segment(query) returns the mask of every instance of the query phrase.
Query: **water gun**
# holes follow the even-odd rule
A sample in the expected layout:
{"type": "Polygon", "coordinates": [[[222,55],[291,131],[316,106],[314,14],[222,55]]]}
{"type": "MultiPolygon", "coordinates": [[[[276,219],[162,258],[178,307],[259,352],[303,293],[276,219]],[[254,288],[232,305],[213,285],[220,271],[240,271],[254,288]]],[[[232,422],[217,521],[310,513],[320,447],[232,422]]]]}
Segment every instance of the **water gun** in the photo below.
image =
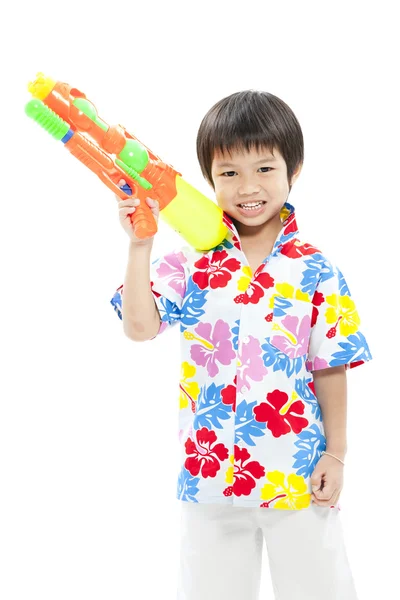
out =
{"type": "Polygon", "coordinates": [[[187,241],[190,245],[199,250],[208,250],[220,244],[225,237],[227,230],[221,208],[184,180],[172,166],[164,162],[133,135],[120,125],[110,126],[99,117],[95,107],[82,92],[66,83],[57,82],[39,72],[36,79],[27,86],[33,97],[25,106],[25,112],[57,140],[61,141],[72,154],[99,177],[110,189],[122,199],[132,196],[140,199],[140,203],[131,218],[136,236],[142,239],[152,236],[157,232],[157,224],[145,198],[150,197],[159,202],[160,217],[187,241]],[[123,178],[127,183],[121,187],[117,184],[123,178]]]}

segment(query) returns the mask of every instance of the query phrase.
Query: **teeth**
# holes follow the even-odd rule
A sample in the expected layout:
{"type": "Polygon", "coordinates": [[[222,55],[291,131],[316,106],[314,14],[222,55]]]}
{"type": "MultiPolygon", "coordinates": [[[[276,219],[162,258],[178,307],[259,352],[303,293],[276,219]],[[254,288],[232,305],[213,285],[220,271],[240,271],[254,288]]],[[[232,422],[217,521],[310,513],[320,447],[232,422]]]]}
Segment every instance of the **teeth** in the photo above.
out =
{"type": "Polygon", "coordinates": [[[262,201],[255,203],[250,203],[242,204],[238,205],[242,208],[249,210],[253,210],[258,208],[262,206],[262,201]]]}

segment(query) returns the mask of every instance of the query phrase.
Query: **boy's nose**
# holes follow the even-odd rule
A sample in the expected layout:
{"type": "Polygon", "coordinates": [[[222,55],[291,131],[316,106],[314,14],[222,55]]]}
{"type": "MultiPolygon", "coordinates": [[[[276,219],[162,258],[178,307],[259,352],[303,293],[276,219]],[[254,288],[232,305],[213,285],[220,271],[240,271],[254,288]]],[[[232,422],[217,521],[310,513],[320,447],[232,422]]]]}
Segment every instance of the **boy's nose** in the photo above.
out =
{"type": "Polygon", "coordinates": [[[258,182],[255,181],[250,178],[246,178],[248,179],[242,179],[239,186],[238,191],[239,194],[248,195],[255,195],[259,192],[261,188],[258,182]]]}

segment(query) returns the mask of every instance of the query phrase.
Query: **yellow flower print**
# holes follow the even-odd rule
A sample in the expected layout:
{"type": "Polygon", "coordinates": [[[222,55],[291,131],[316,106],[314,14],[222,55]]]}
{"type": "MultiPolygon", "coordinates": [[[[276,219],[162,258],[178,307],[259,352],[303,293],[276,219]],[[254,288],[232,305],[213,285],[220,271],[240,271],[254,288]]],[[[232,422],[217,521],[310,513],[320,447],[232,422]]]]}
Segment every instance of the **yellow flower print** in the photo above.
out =
{"type": "Polygon", "coordinates": [[[285,206],[283,206],[280,212],[280,218],[282,222],[286,221],[290,214],[290,209],[289,209],[285,206]]]}
{"type": "Polygon", "coordinates": [[[340,296],[336,294],[332,294],[326,297],[326,302],[333,308],[328,308],[325,313],[326,320],[328,324],[334,324],[339,322],[339,330],[341,335],[346,336],[354,333],[358,330],[360,323],[360,319],[353,300],[348,295],[340,296]]]}
{"type": "Polygon", "coordinates": [[[261,498],[268,504],[275,500],[271,508],[287,510],[296,510],[306,508],[310,505],[311,495],[307,490],[307,486],[303,477],[292,473],[287,476],[287,484],[285,484],[285,474],[277,470],[272,472],[268,472],[266,476],[271,483],[265,484],[261,490],[261,498]]]}
{"type": "Polygon", "coordinates": [[[189,403],[189,399],[193,402],[197,401],[200,391],[199,385],[196,381],[188,382],[187,380],[194,377],[196,373],[196,366],[191,365],[187,362],[183,362],[181,368],[180,393],[180,400],[179,398],[180,409],[187,408],[189,403]]]}
{"type": "Polygon", "coordinates": [[[229,458],[229,462],[230,462],[232,466],[228,467],[227,471],[226,472],[225,482],[228,484],[232,485],[234,480],[234,455],[231,455],[229,458]]]}
{"type": "Polygon", "coordinates": [[[279,414],[282,415],[286,415],[290,407],[299,397],[297,393],[293,390],[291,395],[291,399],[286,402],[279,411],[279,414]]]}
{"type": "Polygon", "coordinates": [[[295,298],[303,301],[310,302],[311,302],[311,300],[309,294],[300,290],[301,289],[297,289],[295,294],[295,298]]]}
{"type": "Polygon", "coordinates": [[[250,284],[252,277],[252,271],[250,267],[246,266],[245,266],[241,269],[244,274],[238,281],[238,290],[242,292],[245,292],[248,288],[250,284]]]}
{"type": "Polygon", "coordinates": [[[293,298],[295,289],[294,286],[284,282],[285,283],[278,283],[274,286],[280,296],[282,296],[286,298],[293,298]]]}
{"type": "Polygon", "coordinates": [[[272,309],[274,305],[274,300],[275,296],[279,296],[284,297],[290,299],[297,299],[309,302],[311,301],[309,294],[305,293],[300,289],[296,289],[288,283],[284,282],[275,284],[275,288],[277,291],[277,293],[273,294],[270,300],[269,307],[272,309]]]}

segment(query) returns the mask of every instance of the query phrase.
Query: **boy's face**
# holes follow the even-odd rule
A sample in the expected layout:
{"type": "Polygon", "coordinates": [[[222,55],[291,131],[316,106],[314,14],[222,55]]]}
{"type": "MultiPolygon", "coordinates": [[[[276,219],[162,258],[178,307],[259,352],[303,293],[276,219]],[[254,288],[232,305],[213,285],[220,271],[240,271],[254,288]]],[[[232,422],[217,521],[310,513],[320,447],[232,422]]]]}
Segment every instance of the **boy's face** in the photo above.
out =
{"type": "MultiPolygon", "coordinates": [[[[257,151],[253,148],[249,151],[231,150],[230,154],[215,151],[212,164],[212,176],[218,205],[235,221],[246,226],[260,226],[279,214],[282,207],[287,199],[289,192],[286,163],[276,147],[272,154],[270,150],[264,149],[257,151]]],[[[296,180],[301,170],[301,165],[293,175],[291,185],[296,180]]]]}

